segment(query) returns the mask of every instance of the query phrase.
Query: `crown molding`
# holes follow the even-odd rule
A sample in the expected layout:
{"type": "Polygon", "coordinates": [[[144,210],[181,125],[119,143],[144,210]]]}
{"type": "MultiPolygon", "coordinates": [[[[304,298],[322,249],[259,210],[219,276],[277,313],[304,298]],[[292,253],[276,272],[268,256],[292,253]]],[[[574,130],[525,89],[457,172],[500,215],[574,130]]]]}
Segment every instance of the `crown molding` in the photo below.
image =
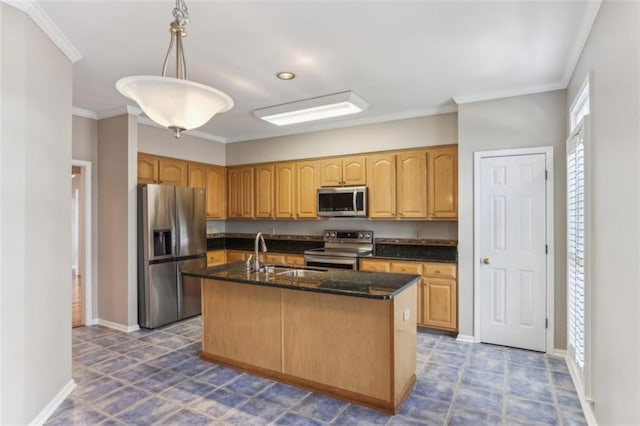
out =
{"type": "Polygon", "coordinates": [[[41,29],[65,55],[73,64],[82,58],[81,54],[49,16],[35,0],[0,0],[1,1],[13,7],[26,13],[41,29]]]}
{"type": "Polygon", "coordinates": [[[140,116],[142,114],[142,110],[139,108],[127,105],[102,112],[97,113],[97,118],[100,120],[117,116],[129,114],[130,115],[140,116]]]}
{"type": "Polygon", "coordinates": [[[529,87],[529,88],[499,91],[482,93],[466,96],[456,96],[452,98],[457,105],[482,101],[487,101],[518,96],[528,95],[566,89],[566,85],[562,82],[546,85],[529,87]]]}
{"type": "MultiPolygon", "coordinates": [[[[195,137],[221,143],[227,143],[228,141],[226,138],[209,133],[201,131],[195,130],[188,130],[181,133],[184,134],[195,137]]],[[[165,127],[158,124],[145,116],[138,116],[138,123],[150,126],[159,128],[166,129],[165,127]]]]}
{"type": "Polygon", "coordinates": [[[72,107],[72,115],[85,118],[96,120],[98,120],[98,116],[95,112],[85,109],[74,107],[72,107]]]}
{"type": "Polygon", "coordinates": [[[567,62],[562,81],[566,89],[577,65],[592,28],[601,6],[603,0],[591,0],[586,3],[586,8],[581,25],[579,29],[575,44],[567,62]]]}
{"type": "Polygon", "coordinates": [[[382,123],[390,121],[396,121],[427,116],[438,115],[457,112],[458,108],[456,104],[442,106],[422,109],[381,115],[356,119],[348,119],[337,122],[331,119],[326,123],[311,125],[308,123],[302,123],[278,129],[278,132],[273,134],[259,134],[245,135],[235,138],[227,138],[227,143],[231,143],[247,141],[259,139],[267,139],[321,131],[325,131],[343,128],[382,123]]]}

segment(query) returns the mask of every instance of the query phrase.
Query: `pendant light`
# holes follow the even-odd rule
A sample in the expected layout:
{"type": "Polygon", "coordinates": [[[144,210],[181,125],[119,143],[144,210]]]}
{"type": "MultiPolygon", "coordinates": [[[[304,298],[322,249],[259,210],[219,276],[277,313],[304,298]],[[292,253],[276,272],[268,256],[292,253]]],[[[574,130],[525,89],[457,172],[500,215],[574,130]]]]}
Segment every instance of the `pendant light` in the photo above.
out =
{"type": "Polygon", "coordinates": [[[176,0],[176,5],[173,11],[174,20],[170,25],[171,40],[164,62],[161,76],[133,76],[120,79],[116,84],[117,90],[123,95],[135,101],[149,118],[155,122],[173,131],[176,138],[180,137],[182,131],[200,127],[210,120],[216,113],[228,111],[235,105],[231,97],[219,90],[188,80],[182,40],[187,34],[185,29],[189,20],[188,11],[184,0],[176,0]],[[175,44],[176,50],[175,64],[176,68],[176,77],[166,77],[170,55],[175,44]]]}

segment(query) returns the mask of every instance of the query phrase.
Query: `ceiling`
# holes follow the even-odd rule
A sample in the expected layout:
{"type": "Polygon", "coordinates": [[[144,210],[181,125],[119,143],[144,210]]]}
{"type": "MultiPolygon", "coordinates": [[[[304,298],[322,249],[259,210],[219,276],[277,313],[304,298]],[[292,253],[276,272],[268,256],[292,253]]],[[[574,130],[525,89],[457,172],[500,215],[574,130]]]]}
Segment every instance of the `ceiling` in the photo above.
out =
{"type": "MultiPolygon", "coordinates": [[[[216,1],[187,0],[191,19],[184,45],[189,79],[223,90],[235,100],[232,111],[217,115],[200,130],[223,142],[229,142],[290,134],[454,111],[459,103],[565,88],[599,7],[598,1],[216,1]],[[281,127],[261,121],[250,112],[255,109],[339,92],[353,90],[370,103],[366,111],[345,118],[281,127]],[[285,70],[295,72],[298,78],[290,81],[277,80],[274,73],[285,70]]],[[[73,89],[74,106],[100,114],[133,103],[116,92],[115,82],[125,76],[145,74],[159,75],[169,40],[168,26],[174,1],[72,1],[40,0],[40,6],[83,57],[74,64],[73,89]]]]}

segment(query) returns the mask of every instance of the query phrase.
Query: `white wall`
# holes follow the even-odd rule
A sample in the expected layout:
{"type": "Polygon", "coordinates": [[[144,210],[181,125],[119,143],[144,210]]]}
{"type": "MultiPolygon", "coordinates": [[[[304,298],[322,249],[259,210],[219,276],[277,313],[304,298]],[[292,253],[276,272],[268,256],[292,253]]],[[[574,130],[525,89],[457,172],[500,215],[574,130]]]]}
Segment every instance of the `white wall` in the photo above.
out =
{"type": "Polygon", "coordinates": [[[253,233],[262,232],[268,234],[301,235],[321,235],[325,229],[344,229],[373,230],[375,238],[388,237],[406,238],[457,239],[457,222],[403,221],[391,221],[359,219],[322,219],[320,220],[302,220],[298,221],[282,220],[262,220],[246,221],[228,220],[226,224],[226,232],[232,233],[239,232],[253,233]]]}
{"type": "Polygon", "coordinates": [[[352,127],[287,136],[226,144],[226,153],[227,165],[268,162],[368,152],[439,145],[454,144],[458,142],[457,113],[444,114],[352,127]]]}
{"type": "Polygon", "coordinates": [[[184,134],[177,140],[171,131],[153,126],[143,124],[139,124],[138,129],[138,150],[141,152],[211,164],[225,165],[225,145],[221,143],[200,138],[184,134]]]}
{"type": "Polygon", "coordinates": [[[640,5],[636,2],[604,1],[567,90],[567,105],[573,100],[587,74],[591,74],[591,118],[593,166],[592,174],[593,184],[589,193],[592,197],[592,270],[593,384],[594,413],[599,424],[640,424],[640,181],[639,132],[640,26],[640,5]]]}
{"type": "Polygon", "coordinates": [[[71,123],[72,65],[29,17],[4,3],[0,3],[0,293],[0,424],[26,424],[33,420],[45,407],[71,380],[71,220],[71,123]]]}
{"type": "Polygon", "coordinates": [[[91,189],[92,197],[92,216],[91,220],[92,226],[92,233],[91,237],[92,245],[92,257],[91,261],[92,269],[92,276],[90,281],[85,280],[85,284],[91,283],[92,287],[92,312],[95,317],[98,309],[97,303],[98,291],[98,275],[99,271],[98,256],[98,151],[98,124],[97,120],[81,117],[73,116],[72,141],[72,159],[78,160],[88,161],[92,163],[91,189]]]}
{"type": "Polygon", "coordinates": [[[545,93],[507,98],[459,105],[459,231],[459,310],[460,334],[467,335],[474,335],[473,284],[474,262],[473,243],[473,152],[480,151],[541,146],[554,146],[554,201],[555,215],[554,219],[555,233],[555,347],[564,349],[566,340],[565,259],[565,189],[565,91],[555,91],[545,93]]]}
{"type": "Polygon", "coordinates": [[[98,286],[99,318],[126,327],[137,325],[137,250],[136,190],[137,178],[136,168],[137,146],[137,117],[130,115],[121,115],[116,117],[100,120],[98,124],[98,136],[99,236],[99,277],[98,286]]]}

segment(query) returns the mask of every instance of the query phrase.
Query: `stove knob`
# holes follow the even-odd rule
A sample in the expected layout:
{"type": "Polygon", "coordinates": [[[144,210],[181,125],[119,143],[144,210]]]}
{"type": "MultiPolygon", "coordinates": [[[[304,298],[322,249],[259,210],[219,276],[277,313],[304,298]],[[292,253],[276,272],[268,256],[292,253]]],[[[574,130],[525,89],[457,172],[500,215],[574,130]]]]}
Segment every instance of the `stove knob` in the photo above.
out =
{"type": "Polygon", "coordinates": [[[331,238],[336,238],[336,234],[335,232],[331,232],[330,235],[331,238]]]}
{"type": "Polygon", "coordinates": [[[370,239],[371,238],[371,234],[370,233],[366,233],[365,236],[366,239],[370,239]]]}
{"type": "Polygon", "coordinates": [[[362,233],[358,233],[358,239],[360,239],[364,238],[364,234],[362,233]]]}

